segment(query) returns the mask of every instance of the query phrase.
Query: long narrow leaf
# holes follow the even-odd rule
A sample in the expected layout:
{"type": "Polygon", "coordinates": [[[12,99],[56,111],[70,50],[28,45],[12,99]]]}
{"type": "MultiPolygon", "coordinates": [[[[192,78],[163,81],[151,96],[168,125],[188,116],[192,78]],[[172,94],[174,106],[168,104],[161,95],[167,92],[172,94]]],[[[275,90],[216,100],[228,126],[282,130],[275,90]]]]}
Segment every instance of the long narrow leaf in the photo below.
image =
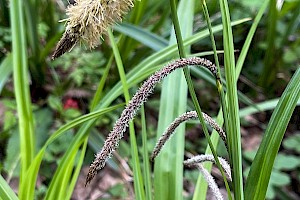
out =
{"type": "Polygon", "coordinates": [[[49,145],[57,138],[66,131],[79,125],[82,123],[89,121],[92,121],[104,114],[113,110],[121,106],[119,105],[117,106],[109,107],[105,109],[101,109],[92,113],[82,116],[68,123],[61,127],[51,135],[51,136],[35,157],[30,167],[26,172],[26,178],[25,180],[26,184],[26,188],[24,188],[24,194],[19,198],[22,199],[29,199],[29,200],[33,199],[34,195],[34,190],[38,172],[42,161],[42,159],[48,145],[49,145]]]}
{"type": "Polygon", "coordinates": [[[145,115],[144,106],[142,106],[141,109],[141,114],[142,128],[142,132],[143,154],[143,166],[144,170],[143,173],[145,180],[144,182],[145,184],[146,200],[152,200],[152,190],[151,177],[149,160],[148,149],[147,135],[146,128],[146,119],[145,115]]]}
{"type": "Polygon", "coordinates": [[[12,189],[7,183],[4,178],[0,175],[0,199],[7,200],[18,200],[18,198],[12,189]]]}
{"type": "MultiPolygon", "coordinates": [[[[184,132],[186,127],[182,126],[177,129],[178,134],[171,138],[171,141],[165,146],[164,151],[161,152],[162,155],[155,161],[155,166],[154,170],[155,176],[154,183],[155,199],[182,199],[183,173],[183,163],[184,141],[184,132]]],[[[187,86],[182,71],[176,71],[163,81],[161,94],[159,114],[159,119],[157,131],[157,136],[160,137],[166,127],[179,115],[186,111],[187,95],[187,86]]],[[[187,38],[192,32],[193,12],[190,11],[194,9],[194,0],[190,1],[180,1],[178,8],[178,14],[183,33],[182,34],[182,38],[187,38]]],[[[175,34],[173,31],[170,41],[171,45],[176,42],[175,34]]],[[[187,47],[187,51],[189,51],[187,47]]]]}
{"type": "Polygon", "coordinates": [[[84,159],[86,151],[87,143],[88,143],[88,139],[87,137],[84,141],[83,145],[82,146],[81,154],[79,160],[75,169],[75,171],[72,176],[72,179],[69,186],[67,194],[65,199],[71,199],[72,193],[73,195],[74,188],[76,183],[82,166],[84,159]]]}
{"type": "Polygon", "coordinates": [[[226,131],[228,140],[227,139],[229,150],[229,155],[232,168],[233,180],[233,186],[234,198],[237,200],[243,200],[243,187],[242,164],[241,149],[240,120],[238,115],[239,109],[237,93],[237,89],[235,68],[234,47],[232,30],[230,24],[230,15],[227,0],[219,0],[221,9],[223,28],[223,41],[224,51],[225,71],[227,90],[227,99],[228,113],[223,113],[228,116],[228,121],[225,121],[227,129],[226,131]]]}
{"type": "Polygon", "coordinates": [[[152,49],[156,51],[157,51],[163,48],[168,45],[168,42],[164,39],[140,27],[129,24],[123,23],[122,24],[115,26],[114,29],[135,39],[138,41],[142,42],[145,46],[147,46],[152,49]]]}
{"type": "Polygon", "coordinates": [[[26,50],[25,29],[23,17],[23,12],[22,1],[18,0],[12,0],[10,6],[11,20],[13,55],[13,65],[14,87],[16,100],[17,104],[17,108],[19,123],[20,144],[21,160],[21,169],[20,182],[19,195],[25,194],[22,192],[27,188],[24,181],[26,176],[26,171],[29,167],[33,159],[35,152],[35,144],[34,129],[32,112],[31,105],[30,94],[29,90],[27,56],[26,50]]]}
{"type": "Polygon", "coordinates": [[[251,166],[251,167],[246,184],[245,191],[245,200],[260,199],[265,199],[265,197],[268,185],[274,162],[291,116],[295,108],[296,104],[300,97],[300,69],[298,68],[293,77],[290,81],[273,113],[259,148],[251,166]]]}
{"type": "Polygon", "coordinates": [[[274,58],[275,55],[277,50],[276,47],[275,43],[277,34],[277,26],[278,16],[279,12],[277,8],[277,0],[270,0],[268,16],[267,37],[266,35],[267,45],[267,49],[265,53],[264,64],[264,66],[259,81],[261,86],[265,86],[265,87],[269,86],[271,82],[275,79],[275,75],[278,67],[277,62],[274,58]]]}
{"type": "MultiPolygon", "coordinates": [[[[248,53],[249,48],[255,32],[256,32],[257,27],[266,9],[269,2],[269,0],[266,0],[260,8],[258,12],[250,29],[245,42],[242,49],[236,65],[236,78],[238,77],[241,72],[246,57],[248,53]]],[[[199,199],[201,200],[205,200],[206,196],[207,184],[205,180],[202,176],[199,176],[198,181],[197,179],[196,189],[193,198],[193,200],[199,199]]],[[[212,142],[216,147],[218,145],[219,137],[217,132],[213,131],[211,138],[212,142]]],[[[217,117],[217,122],[219,125],[223,125],[224,121],[221,112],[220,111],[217,117]]],[[[204,165],[206,169],[210,171],[212,167],[212,163],[205,163],[204,165]]],[[[211,154],[211,150],[208,146],[205,153],[207,154],[211,154]]],[[[237,83],[237,78],[236,81],[237,83]]]]}
{"type": "MultiPolygon", "coordinates": [[[[130,140],[131,148],[131,153],[133,165],[134,181],[134,187],[136,198],[141,200],[145,199],[145,194],[143,185],[143,180],[139,159],[135,134],[135,131],[133,122],[130,122],[129,127],[130,140]]],[[[110,29],[108,32],[109,38],[111,42],[115,59],[116,61],[119,73],[123,88],[123,91],[125,98],[127,106],[130,100],[130,96],[127,83],[126,78],[125,72],[121,57],[113,35],[110,29]]]]}
{"type": "Polygon", "coordinates": [[[70,180],[72,170],[74,165],[75,157],[79,151],[80,146],[81,146],[83,141],[87,136],[87,134],[83,134],[81,135],[76,135],[73,140],[72,140],[68,149],[64,155],[51,181],[50,185],[46,194],[45,200],[50,200],[55,199],[60,200],[64,200],[64,195],[68,195],[66,189],[69,183],[69,178],[70,180]]]}
{"type": "MultiPolygon", "coordinates": [[[[266,101],[259,103],[256,104],[256,107],[251,106],[241,109],[240,110],[240,117],[245,117],[245,116],[261,112],[268,110],[270,110],[274,109],[277,105],[279,101],[279,99],[277,98],[275,99],[274,99],[266,101]]],[[[300,106],[300,99],[299,99],[296,105],[299,106],[300,106]]]]}

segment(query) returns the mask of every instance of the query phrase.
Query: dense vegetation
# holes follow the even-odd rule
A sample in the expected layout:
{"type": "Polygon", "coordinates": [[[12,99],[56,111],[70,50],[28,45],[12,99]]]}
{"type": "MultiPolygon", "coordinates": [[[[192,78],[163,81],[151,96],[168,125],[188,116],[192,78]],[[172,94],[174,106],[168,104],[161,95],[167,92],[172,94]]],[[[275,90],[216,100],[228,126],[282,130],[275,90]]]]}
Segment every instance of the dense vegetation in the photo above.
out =
{"type": "MultiPolygon", "coordinates": [[[[224,199],[300,199],[300,189],[300,98],[300,0],[235,1],[231,0],[207,1],[184,0],[178,1],[145,0],[137,1],[122,21],[107,29],[99,38],[100,45],[93,48],[83,39],[59,58],[50,59],[68,23],[58,21],[66,18],[65,8],[77,1],[17,0],[0,0],[0,163],[0,199],[159,199],[210,199],[212,194],[197,167],[183,165],[183,161],[195,155],[214,154],[216,167],[207,162],[203,164],[213,175],[224,199]],[[214,77],[206,68],[192,66],[178,69],[158,84],[130,124],[112,157],[86,188],[85,183],[90,164],[103,146],[105,140],[127,104],[144,81],[155,72],[175,60],[188,57],[204,57],[215,63],[217,71],[214,77]],[[215,130],[205,125],[206,116],[199,115],[177,128],[175,134],[166,144],[154,162],[150,162],[150,155],[158,139],[173,120],[185,112],[190,110],[202,111],[213,117],[226,133],[226,146],[215,130]],[[225,176],[216,155],[227,159],[231,166],[232,182],[225,176]]],[[[102,0],[108,5],[112,2],[102,0]]]]}

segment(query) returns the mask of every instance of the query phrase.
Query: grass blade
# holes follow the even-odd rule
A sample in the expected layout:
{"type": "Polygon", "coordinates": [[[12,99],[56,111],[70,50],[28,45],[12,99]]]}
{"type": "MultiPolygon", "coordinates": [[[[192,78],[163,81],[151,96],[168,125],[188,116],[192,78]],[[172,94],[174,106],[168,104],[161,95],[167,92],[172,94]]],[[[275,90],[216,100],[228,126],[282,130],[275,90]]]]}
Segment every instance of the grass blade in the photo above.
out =
{"type": "Polygon", "coordinates": [[[269,4],[269,1],[271,0],[265,0],[261,6],[255,18],[247,36],[242,49],[239,57],[236,64],[236,78],[238,78],[240,74],[246,57],[251,43],[259,23],[265,11],[269,4]]]}
{"type": "Polygon", "coordinates": [[[143,150],[142,148],[143,156],[143,164],[144,171],[143,175],[145,179],[145,185],[146,199],[148,200],[152,200],[152,190],[151,177],[149,160],[148,151],[147,133],[146,130],[146,123],[144,107],[143,105],[141,108],[141,114],[142,132],[142,136],[143,150]]]}
{"type": "MultiPolygon", "coordinates": [[[[132,160],[133,164],[134,182],[134,186],[135,194],[137,199],[145,199],[145,194],[143,180],[138,153],[137,143],[136,142],[135,131],[133,122],[129,122],[129,128],[131,152],[132,160]]],[[[123,88],[124,96],[125,96],[126,104],[128,104],[130,100],[129,88],[127,84],[126,77],[121,57],[113,35],[110,29],[108,32],[109,37],[113,50],[119,73],[123,88]]]]}
{"type": "Polygon", "coordinates": [[[68,189],[66,197],[66,199],[71,199],[71,197],[73,193],[74,188],[78,178],[81,168],[81,167],[83,163],[86,151],[86,149],[88,141],[88,136],[84,141],[83,145],[82,146],[81,154],[73,175],[69,186],[68,189]]]}
{"type": "MultiPolygon", "coordinates": [[[[236,72],[236,78],[238,77],[241,72],[246,57],[251,43],[255,32],[260,21],[268,5],[269,1],[270,0],[266,0],[260,8],[258,12],[250,29],[242,49],[236,65],[236,69],[235,74],[236,72]]],[[[193,199],[196,200],[196,199],[205,200],[206,198],[207,184],[203,177],[199,176],[196,187],[200,189],[196,189],[194,195],[193,199]]],[[[211,138],[213,144],[216,146],[218,145],[219,137],[216,131],[213,131],[211,138]]],[[[217,120],[218,124],[222,125],[224,121],[221,112],[218,113],[217,120]]],[[[206,169],[210,171],[213,164],[209,163],[205,163],[204,165],[206,169]]],[[[206,154],[211,154],[211,151],[209,147],[207,147],[206,152],[206,154]]],[[[256,107],[251,109],[256,109],[257,111],[256,107]]]]}
{"type": "Polygon", "coordinates": [[[278,66],[276,60],[275,58],[274,60],[274,53],[276,53],[276,48],[275,44],[277,32],[277,27],[278,13],[279,13],[276,6],[278,1],[274,0],[270,0],[270,3],[268,15],[268,25],[267,30],[268,28],[267,35],[267,49],[265,55],[264,61],[264,65],[261,76],[260,77],[260,85],[263,86],[267,87],[275,78],[275,74],[277,70],[278,66]]]}
{"type": "Polygon", "coordinates": [[[7,183],[4,178],[0,175],[0,199],[7,200],[18,200],[18,198],[14,192],[7,183]]]}
{"type": "Polygon", "coordinates": [[[25,29],[23,18],[24,18],[23,12],[22,1],[18,0],[12,0],[10,7],[11,19],[13,58],[13,66],[14,86],[15,94],[17,105],[17,109],[19,120],[20,143],[21,161],[21,168],[20,183],[19,194],[23,194],[23,192],[26,188],[26,184],[24,181],[26,176],[26,171],[29,167],[33,159],[35,152],[35,146],[34,129],[32,112],[28,80],[28,68],[26,48],[25,29]]]}
{"type": "MultiPolygon", "coordinates": [[[[164,151],[162,151],[160,156],[156,159],[154,171],[155,175],[154,183],[155,199],[182,199],[183,179],[183,163],[184,141],[185,126],[180,126],[177,130],[177,134],[172,137],[170,142],[164,147],[164,151]]],[[[163,81],[161,95],[159,114],[159,119],[157,131],[158,138],[163,133],[165,128],[179,115],[186,111],[187,95],[187,86],[182,71],[175,71],[163,81]],[[176,86],[176,92],[173,91],[176,86]]],[[[178,13],[182,29],[184,31],[182,34],[184,38],[187,38],[192,32],[193,12],[189,12],[194,9],[194,1],[181,1],[178,8],[178,13]]],[[[170,41],[170,43],[175,43],[176,41],[175,35],[173,31],[170,41]]]]}
{"type": "Polygon", "coordinates": [[[300,69],[298,68],[281,97],[273,113],[265,133],[258,151],[252,164],[248,177],[246,184],[245,191],[245,200],[258,199],[265,199],[265,197],[268,185],[274,162],[291,116],[300,97],[300,69]]]}
{"type": "Polygon", "coordinates": [[[51,200],[55,199],[60,200],[64,200],[66,195],[67,195],[67,191],[66,189],[68,186],[71,175],[73,169],[75,158],[84,139],[86,139],[87,135],[88,134],[85,134],[81,135],[76,135],[70,144],[70,145],[68,149],[64,155],[52,179],[48,190],[46,194],[45,200],[51,200]]]}
{"type": "Polygon", "coordinates": [[[140,28],[142,27],[132,25],[130,24],[122,23],[122,24],[115,26],[114,29],[122,33],[127,35],[136,40],[139,41],[150,48],[156,51],[157,51],[163,48],[168,45],[168,41],[162,38],[157,35],[152,33],[147,30],[140,28]]]}
{"type": "Polygon", "coordinates": [[[102,94],[104,86],[106,81],[112,64],[113,58],[113,56],[110,56],[109,61],[107,63],[104,71],[100,81],[97,87],[97,89],[93,98],[90,104],[90,108],[93,112],[96,106],[99,102],[102,96],[103,96],[102,94]]]}
{"type": "Polygon", "coordinates": [[[30,0],[25,0],[23,6],[24,4],[24,8],[26,27],[26,35],[28,39],[28,45],[32,53],[29,59],[33,61],[32,64],[30,61],[30,68],[31,74],[33,81],[39,83],[39,84],[43,83],[45,78],[45,74],[43,71],[43,65],[40,65],[40,41],[38,35],[38,24],[39,18],[38,20],[39,14],[38,15],[39,10],[39,6],[34,2],[30,0]]]}
{"type": "MultiPolygon", "coordinates": [[[[253,106],[242,108],[244,109],[240,109],[240,117],[245,117],[245,116],[261,112],[268,110],[270,110],[274,109],[277,105],[279,101],[279,99],[277,98],[275,99],[274,99],[266,101],[259,103],[256,104],[256,107],[251,107],[253,106]]],[[[300,106],[300,100],[299,98],[296,105],[299,106],[300,106]]]]}
{"type": "Polygon", "coordinates": [[[243,199],[243,187],[242,164],[241,149],[240,120],[238,115],[239,111],[236,80],[234,51],[233,38],[232,30],[230,24],[230,16],[229,11],[228,4],[227,0],[220,0],[220,5],[222,17],[223,27],[223,37],[225,74],[227,90],[228,120],[224,123],[228,123],[226,132],[228,140],[229,154],[230,159],[232,168],[233,182],[232,180],[233,186],[234,198],[237,200],[243,199]]]}
{"type": "MultiPolygon", "coordinates": [[[[43,156],[48,145],[49,145],[57,138],[66,131],[87,121],[92,121],[97,118],[104,114],[120,107],[122,105],[117,105],[119,106],[115,106],[104,109],[101,109],[97,111],[80,117],[62,126],[56,131],[54,132],[44,145],[39,152],[35,157],[30,167],[26,172],[26,178],[25,180],[26,184],[26,188],[24,188],[24,193],[20,194],[19,195],[20,199],[28,199],[30,200],[34,198],[34,190],[38,172],[40,166],[42,161],[43,156]]],[[[77,137],[81,136],[78,134],[80,136],[75,136],[77,137]]]]}

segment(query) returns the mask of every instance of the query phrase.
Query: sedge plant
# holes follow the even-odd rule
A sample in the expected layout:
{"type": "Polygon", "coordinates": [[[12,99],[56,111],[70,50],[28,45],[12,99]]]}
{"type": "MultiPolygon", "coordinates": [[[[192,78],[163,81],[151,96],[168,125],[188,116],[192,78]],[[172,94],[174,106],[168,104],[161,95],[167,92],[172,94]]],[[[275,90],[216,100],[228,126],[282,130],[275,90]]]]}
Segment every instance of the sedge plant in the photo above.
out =
{"type": "MultiPolygon", "coordinates": [[[[217,199],[222,199],[209,173],[211,167],[201,163],[208,160],[216,163],[223,176],[229,199],[233,190],[234,199],[264,199],[273,164],[288,123],[295,107],[299,103],[300,77],[300,70],[296,71],[279,101],[267,109],[275,109],[253,163],[247,180],[243,180],[241,160],[241,141],[239,117],[238,94],[236,82],[243,66],[254,34],[258,24],[268,5],[269,1],[263,3],[252,25],[236,63],[234,52],[232,26],[248,21],[248,19],[231,22],[228,1],[223,0],[219,1],[223,25],[212,26],[205,1],[200,1],[209,30],[192,34],[193,18],[192,10],[196,1],[181,1],[177,9],[177,2],[170,0],[170,10],[174,27],[170,44],[166,44],[164,40],[159,40],[144,30],[131,28],[131,33],[141,33],[147,35],[150,41],[155,41],[159,43],[157,51],[138,62],[130,71],[126,74],[119,49],[129,49],[123,46],[119,48],[111,31],[110,26],[123,18],[125,14],[138,2],[121,0],[105,0],[101,1],[85,0],[78,0],[67,8],[66,29],[53,54],[53,58],[57,58],[70,50],[79,42],[86,43],[92,48],[100,44],[100,38],[104,35],[108,35],[113,50],[104,75],[99,83],[98,89],[90,107],[92,112],[68,123],[54,132],[41,149],[35,149],[35,132],[32,114],[27,75],[28,65],[26,50],[22,5],[21,1],[12,0],[10,8],[13,34],[13,70],[20,131],[21,157],[21,171],[18,198],[1,176],[0,183],[0,194],[7,199],[34,199],[36,181],[41,163],[48,146],[67,130],[81,125],[54,174],[44,199],[70,199],[82,165],[88,141],[89,130],[95,125],[96,119],[120,106],[110,106],[120,95],[124,94],[127,105],[91,166],[85,182],[89,183],[99,170],[104,167],[107,160],[115,149],[125,130],[129,125],[132,148],[135,196],[139,199],[151,199],[151,180],[147,163],[142,166],[139,162],[134,126],[128,124],[137,113],[137,109],[145,102],[157,83],[167,76],[163,83],[160,104],[160,115],[158,127],[158,138],[173,119],[186,111],[187,97],[187,91],[191,95],[196,111],[192,112],[193,119],[198,117],[203,128],[209,147],[204,155],[196,156],[185,161],[183,160],[184,144],[184,125],[179,126],[177,133],[161,150],[161,155],[155,160],[154,181],[155,199],[182,199],[182,179],[183,165],[197,167],[205,177],[210,188],[215,188],[217,199]],[[203,114],[193,88],[188,65],[200,65],[206,67],[212,72],[220,97],[221,103],[220,113],[215,123],[210,117],[203,114]],[[213,52],[216,65],[206,59],[197,57],[185,58],[190,57],[189,46],[209,35],[211,39],[213,52]],[[222,85],[216,46],[214,39],[214,34],[223,30],[223,41],[225,64],[225,76],[226,94],[222,85]],[[117,82],[105,95],[102,91],[114,56],[116,61],[121,81],[117,82]],[[221,137],[228,147],[230,167],[225,166],[224,161],[218,157],[215,150],[220,132],[221,137]],[[140,88],[130,101],[129,89],[141,83],[149,77],[140,88]],[[177,94],[169,94],[170,90],[179,82],[180,88],[177,94]],[[216,130],[209,136],[205,120],[216,130]],[[224,171],[227,175],[232,184],[230,189],[224,171]],[[159,176],[166,175],[172,165],[170,176],[159,176]],[[174,71],[178,68],[184,68],[184,74],[179,70],[174,71]],[[166,163],[167,167],[162,161],[167,157],[166,163]],[[142,167],[144,171],[145,178],[142,177],[142,167]],[[176,155],[174,159],[168,158],[172,155],[176,155]],[[175,61],[166,64],[170,59],[175,61]],[[221,128],[224,122],[224,130],[221,128]]],[[[200,176],[194,195],[194,199],[204,199],[206,192],[206,184],[200,176]]],[[[145,131],[143,129],[143,142],[146,146],[145,131]]],[[[120,40],[119,45],[126,45],[126,40],[120,40]]],[[[145,148],[142,156],[147,159],[147,153],[145,148]]],[[[262,110],[268,106],[262,104],[262,110]]],[[[135,15],[140,19],[141,13],[135,15]]],[[[145,10],[144,6],[138,10],[145,10]]],[[[143,125],[147,124],[143,118],[143,125]]],[[[128,58],[130,53],[126,52],[128,58]]]]}

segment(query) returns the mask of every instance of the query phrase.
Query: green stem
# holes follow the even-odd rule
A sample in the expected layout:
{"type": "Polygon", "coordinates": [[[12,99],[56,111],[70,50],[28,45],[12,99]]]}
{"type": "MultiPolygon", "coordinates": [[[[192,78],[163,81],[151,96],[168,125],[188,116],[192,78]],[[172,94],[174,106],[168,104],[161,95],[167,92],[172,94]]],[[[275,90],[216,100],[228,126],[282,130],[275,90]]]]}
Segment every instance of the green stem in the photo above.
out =
{"type": "Polygon", "coordinates": [[[223,27],[223,38],[225,71],[227,91],[228,119],[227,140],[228,144],[230,161],[232,168],[232,178],[234,197],[237,200],[244,200],[243,189],[242,161],[241,150],[241,142],[240,125],[239,110],[236,79],[235,64],[234,50],[233,37],[231,26],[230,15],[227,0],[219,0],[221,10],[223,27]]]}
{"type": "Polygon", "coordinates": [[[102,76],[98,86],[95,94],[91,103],[90,110],[93,111],[95,110],[95,108],[100,101],[101,99],[104,86],[107,79],[108,74],[111,66],[112,64],[113,59],[113,55],[111,55],[107,64],[105,68],[105,70],[102,76]]]}
{"type": "Polygon", "coordinates": [[[211,24],[208,9],[205,0],[203,0],[202,3],[202,7],[203,11],[208,27],[210,34],[211,41],[214,54],[215,63],[217,67],[217,76],[216,83],[220,98],[223,112],[223,116],[225,123],[225,133],[227,129],[228,131],[228,122],[227,107],[225,99],[225,94],[223,89],[223,85],[221,81],[221,75],[219,62],[218,58],[216,45],[215,42],[211,24]]]}
{"type": "MultiPolygon", "coordinates": [[[[145,196],[144,187],[140,164],[138,154],[138,150],[137,146],[136,141],[134,126],[133,122],[130,122],[129,127],[130,138],[131,148],[131,153],[133,161],[134,182],[134,187],[135,191],[136,199],[141,199],[141,200],[145,199],[145,196]]],[[[127,106],[130,100],[130,96],[125,73],[121,57],[111,29],[108,29],[108,34],[112,47],[119,73],[123,88],[123,91],[125,98],[127,106]]]]}
{"type": "Polygon", "coordinates": [[[15,96],[17,104],[17,108],[19,123],[20,144],[21,160],[20,190],[19,194],[22,196],[23,191],[25,188],[24,181],[26,177],[26,172],[30,165],[33,159],[35,151],[35,146],[34,129],[32,113],[28,80],[28,67],[26,50],[25,27],[24,25],[22,1],[18,0],[12,0],[10,7],[11,19],[12,37],[13,59],[13,70],[14,84],[15,96]]]}
{"type": "MultiPolygon", "coordinates": [[[[185,75],[186,80],[192,100],[194,104],[198,117],[203,129],[205,136],[212,151],[215,160],[218,167],[221,172],[224,179],[225,185],[228,192],[229,190],[228,195],[231,200],[231,196],[229,186],[224,172],[222,168],[218,158],[216,152],[210,139],[210,135],[209,134],[203,117],[202,114],[201,108],[197,99],[190,74],[190,72],[188,68],[184,68],[183,70],[185,75]]],[[[186,57],[180,27],[178,18],[177,13],[176,4],[175,0],[170,0],[171,10],[172,20],[174,25],[175,33],[177,41],[178,46],[179,54],[181,58],[186,57]]]]}
{"type": "Polygon", "coordinates": [[[144,106],[142,104],[141,108],[141,112],[142,130],[142,134],[143,152],[143,156],[144,162],[143,160],[144,166],[144,175],[145,181],[146,199],[148,200],[152,200],[151,177],[149,160],[148,151],[148,143],[147,138],[146,123],[144,106]]]}

